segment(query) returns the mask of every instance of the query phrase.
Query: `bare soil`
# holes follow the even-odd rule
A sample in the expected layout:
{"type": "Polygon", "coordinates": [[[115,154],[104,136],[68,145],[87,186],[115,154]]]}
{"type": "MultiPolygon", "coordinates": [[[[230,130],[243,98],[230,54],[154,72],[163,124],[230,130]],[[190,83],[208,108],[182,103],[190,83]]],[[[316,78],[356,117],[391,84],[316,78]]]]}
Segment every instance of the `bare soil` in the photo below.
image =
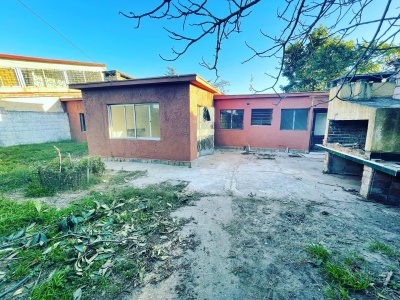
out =
{"type": "Polygon", "coordinates": [[[170,259],[160,264],[153,273],[146,276],[144,285],[122,299],[325,299],[324,289],[330,281],[321,271],[306,250],[309,243],[320,243],[339,260],[352,253],[364,258],[368,271],[374,278],[375,286],[363,292],[350,292],[353,299],[377,299],[379,295],[391,299],[399,299],[400,292],[382,286],[388,271],[393,270],[392,282],[400,282],[399,261],[379,253],[372,253],[368,248],[372,242],[379,241],[400,250],[399,208],[366,201],[358,195],[360,178],[322,174],[323,154],[291,156],[285,153],[277,153],[273,156],[265,155],[243,155],[238,151],[221,150],[210,156],[202,157],[190,168],[132,163],[108,163],[115,170],[120,166],[127,170],[147,169],[148,176],[137,179],[131,183],[139,186],[168,180],[177,184],[183,181],[188,181],[187,191],[203,193],[202,198],[175,212],[173,216],[190,220],[183,228],[169,251],[170,259]]]}
{"type": "MultiPolygon", "coordinates": [[[[400,268],[398,258],[388,257],[384,254],[371,252],[368,248],[372,242],[379,241],[396,250],[400,249],[400,208],[367,201],[359,196],[360,178],[323,174],[323,154],[317,153],[294,155],[280,152],[242,155],[238,150],[218,150],[215,154],[199,158],[190,168],[165,165],[107,161],[107,167],[111,175],[121,170],[147,172],[146,176],[137,176],[126,180],[121,184],[110,186],[106,181],[95,190],[107,190],[124,186],[142,186],[164,182],[176,185],[187,186],[185,191],[197,195],[190,204],[173,213],[173,217],[184,219],[184,225],[172,240],[160,245],[168,258],[155,264],[154,272],[146,274],[143,286],[124,291],[117,299],[326,299],[323,289],[331,282],[305,249],[312,243],[320,243],[339,260],[352,253],[364,258],[367,269],[374,279],[374,286],[363,292],[350,292],[353,299],[400,299],[400,291],[383,286],[388,271],[394,271],[390,282],[400,284],[400,268]]],[[[61,208],[91,191],[75,193],[67,193],[44,200],[61,208]]]]}

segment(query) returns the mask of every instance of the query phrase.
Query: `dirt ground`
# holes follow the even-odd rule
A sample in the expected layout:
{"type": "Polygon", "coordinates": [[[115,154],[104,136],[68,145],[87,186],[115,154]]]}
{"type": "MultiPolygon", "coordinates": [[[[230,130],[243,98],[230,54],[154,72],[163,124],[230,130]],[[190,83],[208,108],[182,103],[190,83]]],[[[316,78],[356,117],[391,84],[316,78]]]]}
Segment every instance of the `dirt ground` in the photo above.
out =
{"type": "MultiPolygon", "coordinates": [[[[140,170],[147,171],[147,175],[132,180],[129,184],[140,186],[167,181],[171,183],[187,184],[187,191],[202,194],[199,199],[175,212],[173,216],[190,220],[177,235],[176,244],[165,246],[171,258],[159,264],[153,273],[147,275],[143,286],[125,294],[123,299],[325,299],[323,289],[329,283],[318,267],[313,263],[306,249],[310,243],[320,243],[334,255],[340,258],[350,253],[364,257],[369,271],[375,278],[376,286],[366,292],[350,294],[355,299],[377,299],[377,288],[382,296],[385,291],[382,285],[388,271],[393,270],[392,280],[399,282],[399,262],[368,250],[368,246],[374,241],[379,241],[400,250],[399,208],[363,200],[357,193],[360,185],[360,178],[323,174],[323,153],[312,153],[294,157],[286,153],[275,153],[271,155],[243,155],[239,150],[218,150],[215,154],[199,158],[190,168],[145,163],[107,162],[108,169],[129,171],[140,170]]],[[[398,299],[396,295],[387,291],[387,299],[398,299]]]]}

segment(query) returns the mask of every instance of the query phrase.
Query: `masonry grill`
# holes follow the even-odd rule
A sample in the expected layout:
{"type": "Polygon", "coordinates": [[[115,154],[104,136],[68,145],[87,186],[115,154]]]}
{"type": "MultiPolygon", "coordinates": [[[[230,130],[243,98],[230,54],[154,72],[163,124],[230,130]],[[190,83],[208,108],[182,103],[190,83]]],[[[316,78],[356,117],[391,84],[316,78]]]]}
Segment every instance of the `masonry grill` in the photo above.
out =
{"type": "Polygon", "coordinates": [[[344,147],[353,147],[361,149],[364,149],[365,147],[366,140],[368,128],[368,120],[330,120],[329,123],[327,142],[330,143],[337,143],[344,147]]]}

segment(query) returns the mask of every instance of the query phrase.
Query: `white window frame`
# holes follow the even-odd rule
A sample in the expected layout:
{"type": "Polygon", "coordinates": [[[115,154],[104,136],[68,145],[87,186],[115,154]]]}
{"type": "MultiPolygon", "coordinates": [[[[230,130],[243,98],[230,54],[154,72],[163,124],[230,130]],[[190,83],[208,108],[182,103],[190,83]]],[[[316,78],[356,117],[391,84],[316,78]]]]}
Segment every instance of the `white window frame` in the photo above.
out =
{"type": "Polygon", "coordinates": [[[139,140],[160,140],[161,138],[161,129],[160,132],[160,137],[138,137],[137,135],[136,118],[136,112],[135,107],[138,106],[147,106],[149,107],[148,111],[149,115],[149,129],[151,135],[152,129],[152,122],[151,117],[150,106],[156,104],[159,108],[159,103],[153,102],[155,103],[138,103],[134,104],[128,103],[130,104],[112,104],[108,105],[108,113],[109,121],[108,125],[109,129],[109,135],[110,139],[118,139],[139,140]],[[125,130],[127,130],[126,107],[128,106],[132,106],[134,114],[135,114],[134,119],[135,136],[133,137],[112,137],[112,133],[111,128],[113,128],[111,108],[116,106],[120,106],[124,107],[125,130]]]}

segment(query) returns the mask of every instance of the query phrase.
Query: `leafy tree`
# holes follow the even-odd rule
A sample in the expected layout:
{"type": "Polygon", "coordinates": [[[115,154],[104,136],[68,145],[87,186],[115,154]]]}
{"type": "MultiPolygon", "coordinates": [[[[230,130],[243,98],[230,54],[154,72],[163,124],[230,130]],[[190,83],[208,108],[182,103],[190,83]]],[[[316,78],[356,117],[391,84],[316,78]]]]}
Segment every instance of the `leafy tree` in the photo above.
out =
{"type": "MultiPolygon", "coordinates": [[[[282,75],[288,79],[288,84],[280,87],[283,91],[288,92],[318,91],[330,89],[326,84],[331,80],[345,74],[351,66],[355,64],[362,48],[358,47],[353,41],[344,41],[338,35],[334,36],[329,36],[327,28],[321,25],[310,34],[306,44],[298,41],[288,46],[285,50],[286,54],[283,63],[282,75]]],[[[362,73],[379,71],[379,62],[370,59],[365,61],[360,62],[356,72],[362,73]]]]}

